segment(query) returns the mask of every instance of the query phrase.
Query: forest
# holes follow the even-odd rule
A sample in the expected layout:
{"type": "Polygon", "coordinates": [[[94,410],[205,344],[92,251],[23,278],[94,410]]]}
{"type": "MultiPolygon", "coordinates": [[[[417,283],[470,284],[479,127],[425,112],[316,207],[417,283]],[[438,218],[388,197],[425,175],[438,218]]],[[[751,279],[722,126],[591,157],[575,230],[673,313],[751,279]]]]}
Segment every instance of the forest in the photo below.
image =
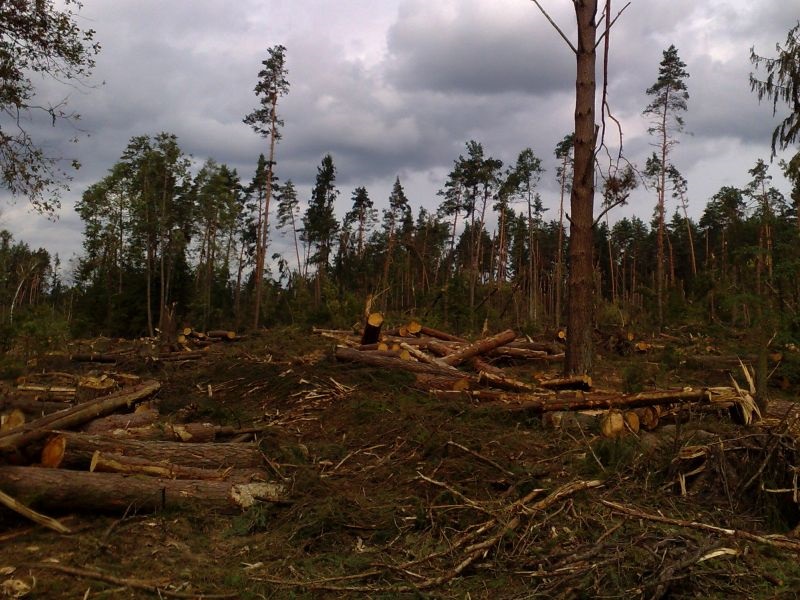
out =
{"type": "MultiPolygon", "coordinates": [[[[459,333],[478,333],[485,323],[536,334],[565,326],[568,297],[569,202],[573,175],[573,134],[564,135],[548,161],[523,148],[512,165],[492,157],[480,141],[468,140],[435,198],[417,200],[422,205],[414,215],[399,176],[381,212],[365,187],[339,190],[334,155],[322,156],[310,198],[300,198],[292,181],[280,179],[278,101],[290,101],[284,46],[271,47],[256,89],[260,107],[243,119],[268,141],[270,157],[258,156],[251,179],[210,158],[195,169],[174,134],[134,136],[103,179],[86,188],[76,209],[83,223],[83,248],[65,286],[62,265],[44,249],[35,250],[3,231],[1,252],[0,315],[7,345],[18,336],[152,336],[175,323],[236,330],[277,325],[351,326],[369,294],[387,314],[415,316],[459,333]],[[548,214],[537,188],[544,177],[554,178],[560,190],[558,214],[548,214]]],[[[643,166],[617,159],[606,166],[597,158],[594,173],[599,199],[592,229],[595,327],[631,327],[643,333],[684,326],[712,326],[775,331],[778,344],[798,342],[799,263],[800,153],[788,161],[759,160],[740,178],[749,182],[741,188],[726,186],[706,200],[699,220],[688,214],[687,181],[672,163],[689,109],[686,68],[674,46],[666,50],[641,118],[648,124],[655,149],[643,166]],[[653,198],[651,218],[613,216],[637,186],[653,198]],[[791,190],[788,198],[774,186],[773,177],[785,178],[791,190]],[[677,208],[670,216],[665,210],[668,201],[677,208]]],[[[788,38],[797,44],[797,27],[788,38]]]]}

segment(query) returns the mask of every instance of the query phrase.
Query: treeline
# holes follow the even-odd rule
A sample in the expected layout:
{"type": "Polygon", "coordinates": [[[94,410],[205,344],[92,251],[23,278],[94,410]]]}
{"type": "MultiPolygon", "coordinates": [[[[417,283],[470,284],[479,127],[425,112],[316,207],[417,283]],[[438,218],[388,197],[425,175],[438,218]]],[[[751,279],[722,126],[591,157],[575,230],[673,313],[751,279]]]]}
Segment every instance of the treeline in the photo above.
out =
{"type": "MultiPolygon", "coordinates": [[[[556,328],[564,323],[568,223],[562,213],[548,220],[537,187],[544,173],[541,160],[528,148],[507,168],[472,140],[458,158],[431,207],[414,210],[398,177],[380,215],[364,186],[350,191],[349,209],[338,219],[334,207],[340,196],[333,157],[322,158],[310,197],[302,203],[293,182],[272,179],[272,206],[263,205],[267,162],[260,156],[252,179],[244,183],[236,171],[209,159],[194,175],[174,135],[134,138],[105,178],[86,190],[77,208],[84,223],[84,250],[75,267],[71,289],[59,281],[57,259],[0,233],[2,320],[5,327],[20,326],[29,314],[59,316],[76,334],[151,335],[166,327],[165,318],[199,327],[249,328],[256,305],[256,261],[262,222],[270,223],[260,313],[262,324],[315,324],[350,325],[360,314],[370,293],[375,307],[393,313],[413,314],[458,331],[477,331],[487,318],[493,328],[509,326],[528,331],[556,328]]],[[[688,216],[679,197],[685,188],[675,187],[676,209],[665,225],[665,282],[664,325],[714,321],[738,327],[751,327],[766,309],[785,322],[782,331],[799,335],[797,314],[800,298],[800,223],[796,215],[800,197],[799,159],[781,165],[794,190],[787,199],[773,186],[767,163],[760,161],[749,172],[750,182],[741,188],[723,187],[709,200],[698,221],[688,216]]],[[[657,328],[657,213],[649,223],[636,216],[613,221],[601,217],[595,227],[595,280],[601,323],[638,323],[641,328],[657,328]]],[[[553,175],[568,195],[571,163],[569,136],[555,148],[558,168],[553,175]]],[[[604,179],[601,188],[606,207],[617,204],[629,173],[604,179]]]]}

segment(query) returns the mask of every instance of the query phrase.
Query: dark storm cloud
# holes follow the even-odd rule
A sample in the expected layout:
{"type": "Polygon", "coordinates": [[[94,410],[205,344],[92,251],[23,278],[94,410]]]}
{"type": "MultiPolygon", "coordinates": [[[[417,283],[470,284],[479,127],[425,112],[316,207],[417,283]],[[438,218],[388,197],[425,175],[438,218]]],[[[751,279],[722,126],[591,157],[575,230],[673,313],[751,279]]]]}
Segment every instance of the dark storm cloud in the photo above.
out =
{"type": "MultiPolygon", "coordinates": [[[[237,169],[245,183],[250,180],[259,153],[267,151],[267,144],[240,121],[257,102],[252,90],[267,48],[280,42],[286,46],[291,90],[278,107],[285,124],[277,152],[277,173],[282,181],[292,177],[306,200],[323,154],[332,152],[338,172],[340,214],[349,204],[352,187],[367,185],[375,202],[384,203],[396,175],[410,186],[412,205],[435,208],[436,193],[468,139],[483,142],[486,152],[510,165],[521,149],[530,146],[548,168],[540,186],[546,205],[555,206],[553,147],[571,128],[574,97],[574,55],[529,0],[395,0],[379,3],[368,0],[279,0],[224,3],[212,0],[86,2],[82,25],[95,28],[103,48],[93,82],[106,84],[92,89],[70,90],[70,105],[84,116],[81,127],[92,135],[75,146],[63,144],[62,129],[42,128],[42,135],[63,155],[77,158],[84,164],[65,199],[61,235],[46,227],[31,227],[19,207],[6,211],[7,220],[16,223],[15,235],[51,236],[54,243],[77,250],[80,226],[71,208],[72,202],[116,162],[131,137],[167,131],[177,134],[182,148],[200,162],[210,157],[237,169]]],[[[758,155],[766,156],[773,123],[770,106],[760,105],[748,88],[749,47],[770,55],[800,14],[794,3],[777,0],[754,2],[675,0],[668,2],[635,0],[613,27],[609,86],[611,107],[624,126],[626,152],[630,160],[642,164],[652,149],[641,112],[648,101],[645,91],[656,79],[663,49],[674,42],[690,73],[687,131],[674,151],[675,162],[688,178],[693,199],[710,195],[722,181],[737,181],[758,155]]],[[[554,18],[574,40],[574,14],[568,1],[542,0],[554,18]]],[[[638,212],[648,216],[652,200],[644,194],[638,212]]]]}
{"type": "Polygon", "coordinates": [[[535,95],[543,95],[564,90],[574,85],[566,74],[574,72],[574,62],[570,52],[536,10],[533,4],[504,2],[490,3],[473,1],[435,4],[415,0],[401,5],[397,22],[389,30],[386,75],[389,82],[404,91],[429,91],[448,94],[501,94],[509,92],[522,92],[535,95]]]}

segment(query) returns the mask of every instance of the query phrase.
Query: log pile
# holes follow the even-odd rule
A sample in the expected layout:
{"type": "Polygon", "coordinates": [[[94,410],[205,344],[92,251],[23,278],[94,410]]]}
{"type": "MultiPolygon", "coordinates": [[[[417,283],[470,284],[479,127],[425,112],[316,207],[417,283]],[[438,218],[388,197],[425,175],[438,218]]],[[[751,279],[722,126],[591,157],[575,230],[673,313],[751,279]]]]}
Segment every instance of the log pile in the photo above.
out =
{"type": "MultiPolygon", "coordinates": [[[[259,502],[285,502],[286,490],[283,484],[268,481],[264,457],[255,443],[217,442],[218,437],[242,434],[243,430],[202,423],[160,423],[158,410],[146,403],[160,390],[160,382],[114,373],[91,377],[75,376],[58,380],[29,378],[19,380],[17,388],[3,389],[3,415],[0,421],[0,489],[11,498],[5,505],[30,518],[51,523],[33,509],[100,511],[150,511],[168,508],[203,508],[222,512],[241,511],[259,502]],[[21,409],[8,407],[23,400],[33,404],[60,405],[59,410],[38,414],[29,419],[21,409]],[[43,400],[24,396],[33,392],[55,400],[43,400]]],[[[58,521],[50,527],[60,531],[58,521]]]]}
{"type": "MultiPolygon", "coordinates": [[[[384,318],[381,314],[376,328],[367,323],[364,337],[360,338],[349,331],[321,330],[315,332],[338,342],[333,355],[340,361],[416,373],[417,386],[437,398],[467,400],[478,406],[536,415],[549,415],[544,421],[558,428],[561,422],[581,421],[590,424],[604,436],[613,438],[643,430],[652,431],[663,421],[683,411],[704,407],[726,410],[735,407],[748,423],[758,416],[752,393],[737,387],[692,388],[664,390],[634,394],[625,394],[594,390],[591,378],[587,375],[568,377],[546,377],[540,375],[528,382],[511,375],[498,365],[510,361],[549,365],[564,359],[558,342],[518,337],[511,329],[473,342],[414,322],[380,330],[384,318]],[[581,417],[564,420],[563,413],[582,413],[581,417]]],[[[648,344],[637,351],[646,352],[657,346],[648,344]]]]}

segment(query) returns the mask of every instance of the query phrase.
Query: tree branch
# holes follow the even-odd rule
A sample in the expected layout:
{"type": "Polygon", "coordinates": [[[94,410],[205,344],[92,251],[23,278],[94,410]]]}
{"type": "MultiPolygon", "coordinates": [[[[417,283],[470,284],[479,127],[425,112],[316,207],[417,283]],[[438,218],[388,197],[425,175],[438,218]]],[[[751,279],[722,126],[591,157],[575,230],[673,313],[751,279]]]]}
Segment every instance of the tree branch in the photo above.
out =
{"type": "Polygon", "coordinates": [[[554,21],[544,9],[538,1],[539,0],[531,0],[539,9],[545,17],[554,28],[560,35],[574,53],[577,55],[577,49],[574,45],[565,34],[563,31],[554,21]]]}

